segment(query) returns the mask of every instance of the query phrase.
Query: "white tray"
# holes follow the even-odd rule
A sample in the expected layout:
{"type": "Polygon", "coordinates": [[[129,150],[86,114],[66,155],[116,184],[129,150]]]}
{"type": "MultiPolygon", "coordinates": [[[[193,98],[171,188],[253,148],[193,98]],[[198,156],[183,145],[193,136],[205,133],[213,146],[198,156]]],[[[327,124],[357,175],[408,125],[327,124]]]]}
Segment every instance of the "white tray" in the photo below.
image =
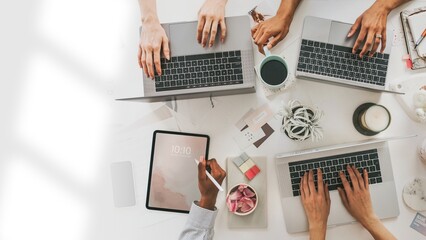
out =
{"type": "Polygon", "coordinates": [[[232,161],[232,157],[227,159],[226,163],[227,165],[227,193],[230,188],[240,183],[245,183],[251,185],[256,191],[258,195],[258,205],[253,213],[249,215],[245,216],[239,216],[234,214],[226,209],[228,217],[228,228],[267,228],[267,179],[266,174],[267,168],[267,161],[266,157],[251,157],[252,159],[260,169],[260,173],[254,177],[251,181],[247,179],[239,169],[235,165],[232,161]]]}

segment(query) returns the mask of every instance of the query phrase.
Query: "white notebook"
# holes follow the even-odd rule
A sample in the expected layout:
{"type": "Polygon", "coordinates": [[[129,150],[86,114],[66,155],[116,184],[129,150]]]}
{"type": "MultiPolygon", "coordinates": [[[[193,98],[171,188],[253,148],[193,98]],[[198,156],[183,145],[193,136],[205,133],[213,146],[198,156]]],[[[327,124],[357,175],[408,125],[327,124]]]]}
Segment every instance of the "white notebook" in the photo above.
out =
{"type": "MultiPolygon", "coordinates": [[[[426,26],[426,11],[423,11],[412,15],[407,18],[408,22],[414,42],[418,42],[417,41],[420,37],[423,31],[425,30],[426,26]]],[[[424,39],[417,47],[416,49],[419,56],[423,58],[426,58],[426,39],[424,39]]]]}

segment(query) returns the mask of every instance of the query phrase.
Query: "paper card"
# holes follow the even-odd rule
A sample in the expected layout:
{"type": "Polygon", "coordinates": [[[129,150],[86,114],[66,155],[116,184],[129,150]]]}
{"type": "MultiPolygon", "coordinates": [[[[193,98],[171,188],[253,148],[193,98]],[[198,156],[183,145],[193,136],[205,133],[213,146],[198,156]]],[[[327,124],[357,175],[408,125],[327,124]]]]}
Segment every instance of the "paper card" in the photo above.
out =
{"type": "Polygon", "coordinates": [[[426,236],[426,216],[422,215],[421,213],[417,213],[412,222],[410,226],[412,228],[425,236],[426,236]]]}
{"type": "Polygon", "coordinates": [[[235,136],[234,135],[234,140],[242,150],[246,149],[248,147],[258,140],[264,137],[265,135],[264,131],[262,129],[258,129],[260,130],[254,132],[249,129],[251,128],[247,128],[235,136]]]}
{"type": "Polygon", "coordinates": [[[249,115],[244,121],[249,127],[252,131],[257,131],[273,117],[273,112],[271,109],[268,104],[264,104],[249,115]]]}
{"type": "Polygon", "coordinates": [[[249,111],[244,114],[241,118],[235,125],[240,131],[243,131],[245,128],[247,124],[245,123],[245,119],[249,117],[254,111],[254,109],[252,108],[250,108],[249,111]]]}
{"type": "Polygon", "coordinates": [[[253,143],[256,148],[258,148],[271,136],[274,131],[270,126],[270,125],[266,123],[266,124],[262,126],[262,130],[265,134],[265,136],[253,143]]]}

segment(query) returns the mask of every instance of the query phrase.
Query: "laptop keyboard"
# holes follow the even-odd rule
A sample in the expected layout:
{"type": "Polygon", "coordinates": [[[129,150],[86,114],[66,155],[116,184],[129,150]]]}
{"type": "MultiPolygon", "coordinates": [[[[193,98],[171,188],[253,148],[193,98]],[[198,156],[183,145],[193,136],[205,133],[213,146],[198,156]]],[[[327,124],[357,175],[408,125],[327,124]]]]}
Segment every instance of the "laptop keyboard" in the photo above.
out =
{"type": "Polygon", "coordinates": [[[359,58],[359,54],[352,54],[352,48],[314,41],[310,40],[302,39],[300,53],[297,70],[299,71],[349,80],[357,82],[372,84],[379,86],[385,86],[385,81],[389,57],[389,54],[376,53],[373,57],[364,56],[363,58],[359,58]]]}
{"type": "Polygon", "coordinates": [[[382,182],[380,167],[378,156],[377,149],[369,150],[345,154],[326,157],[294,162],[289,162],[289,169],[293,192],[293,196],[299,196],[300,194],[299,190],[301,178],[307,171],[312,169],[314,173],[314,181],[316,186],[317,180],[317,168],[321,169],[323,173],[323,180],[328,182],[329,190],[335,190],[339,187],[343,187],[339,174],[340,170],[344,172],[349,182],[350,182],[349,176],[346,170],[346,165],[355,165],[355,166],[361,174],[364,167],[368,172],[369,184],[374,184],[382,182]]]}
{"type": "Polygon", "coordinates": [[[162,76],[155,75],[155,80],[156,92],[165,91],[186,89],[227,85],[243,84],[243,80],[241,51],[228,51],[226,52],[221,52],[195,55],[179,56],[171,57],[170,62],[164,58],[161,59],[162,76]]]}

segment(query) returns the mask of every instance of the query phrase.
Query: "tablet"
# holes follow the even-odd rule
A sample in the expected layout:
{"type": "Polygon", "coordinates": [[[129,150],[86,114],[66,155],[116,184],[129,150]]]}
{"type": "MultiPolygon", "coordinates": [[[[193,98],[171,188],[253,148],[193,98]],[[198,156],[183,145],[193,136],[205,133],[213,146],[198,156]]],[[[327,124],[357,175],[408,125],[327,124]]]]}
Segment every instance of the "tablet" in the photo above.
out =
{"type": "Polygon", "coordinates": [[[197,165],[194,160],[203,156],[208,160],[209,136],[200,134],[187,133],[156,130],[153,134],[151,157],[146,204],[147,209],[185,213],[189,213],[191,205],[194,200],[199,200],[200,196],[198,185],[198,170],[197,165]]]}

